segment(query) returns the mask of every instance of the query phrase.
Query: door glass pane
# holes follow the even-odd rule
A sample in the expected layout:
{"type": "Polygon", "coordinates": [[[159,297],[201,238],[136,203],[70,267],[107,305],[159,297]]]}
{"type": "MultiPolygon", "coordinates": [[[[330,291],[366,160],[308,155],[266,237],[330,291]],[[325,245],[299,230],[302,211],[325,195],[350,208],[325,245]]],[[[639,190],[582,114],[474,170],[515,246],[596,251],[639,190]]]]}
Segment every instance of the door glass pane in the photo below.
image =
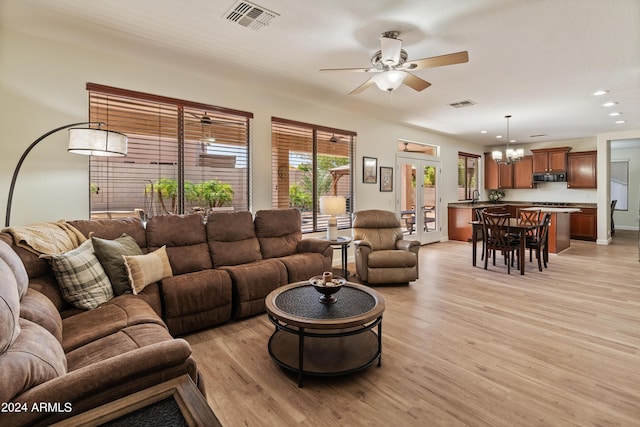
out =
{"type": "Polygon", "coordinates": [[[415,205],[416,183],[416,166],[408,163],[404,163],[400,165],[400,174],[401,178],[400,187],[400,202],[401,218],[403,227],[403,231],[405,235],[415,234],[415,205]]]}
{"type": "Polygon", "coordinates": [[[436,206],[437,204],[437,196],[436,191],[437,187],[436,183],[437,175],[437,168],[434,166],[424,166],[424,186],[423,190],[424,210],[424,230],[428,232],[437,230],[436,206]]]}

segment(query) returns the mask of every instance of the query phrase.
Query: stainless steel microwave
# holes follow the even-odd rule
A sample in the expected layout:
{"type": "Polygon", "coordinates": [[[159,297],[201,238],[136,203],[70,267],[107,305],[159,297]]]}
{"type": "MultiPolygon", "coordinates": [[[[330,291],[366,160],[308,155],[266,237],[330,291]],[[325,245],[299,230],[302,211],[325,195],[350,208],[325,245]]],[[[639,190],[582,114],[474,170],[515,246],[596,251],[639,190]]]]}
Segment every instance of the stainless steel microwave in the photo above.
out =
{"type": "Polygon", "coordinates": [[[533,174],[533,182],[566,182],[566,173],[562,172],[563,173],[537,173],[533,174]]]}

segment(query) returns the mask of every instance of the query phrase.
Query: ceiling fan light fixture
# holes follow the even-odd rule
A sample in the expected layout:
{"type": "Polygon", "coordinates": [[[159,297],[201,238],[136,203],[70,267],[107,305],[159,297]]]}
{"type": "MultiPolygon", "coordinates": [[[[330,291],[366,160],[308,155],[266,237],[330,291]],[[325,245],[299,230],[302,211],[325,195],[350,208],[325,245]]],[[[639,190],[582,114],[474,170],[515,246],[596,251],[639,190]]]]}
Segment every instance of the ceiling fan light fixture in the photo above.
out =
{"type": "Polygon", "coordinates": [[[403,71],[394,70],[390,70],[374,75],[372,79],[379,89],[385,91],[391,92],[399,87],[403,82],[407,75],[407,73],[403,71]]]}

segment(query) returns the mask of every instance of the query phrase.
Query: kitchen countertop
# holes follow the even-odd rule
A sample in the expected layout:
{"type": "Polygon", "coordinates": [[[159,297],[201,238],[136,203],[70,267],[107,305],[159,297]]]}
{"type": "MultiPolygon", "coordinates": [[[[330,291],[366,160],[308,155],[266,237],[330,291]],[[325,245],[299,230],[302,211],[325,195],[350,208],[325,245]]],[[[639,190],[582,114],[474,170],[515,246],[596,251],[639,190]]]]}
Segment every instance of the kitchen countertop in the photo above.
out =
{"type": "Polygon", "coordinates": [[[494,203],[490,201],[479,201],[475,203],[467,201],[463,201],[461,202],[452,202],[448,204],[448,208],[479,208],[503,206],[525,206],[529,207],[534,206],[541,208],[579,208],[597,208],[597,204],[593,203],[573,202],[575,203],[552,202],[530,201],[501,201],[497,203],[494,203]]]}
{"type": "Polygon", "coordinates": [[[522,211],[531,211],[540,210],[541,212],[558,213],[567,213],[580,212],[581,210],[580,208],[572,207],[562,207],[542,206],[534,206],[532,207],[519,209],[522,211]]]}

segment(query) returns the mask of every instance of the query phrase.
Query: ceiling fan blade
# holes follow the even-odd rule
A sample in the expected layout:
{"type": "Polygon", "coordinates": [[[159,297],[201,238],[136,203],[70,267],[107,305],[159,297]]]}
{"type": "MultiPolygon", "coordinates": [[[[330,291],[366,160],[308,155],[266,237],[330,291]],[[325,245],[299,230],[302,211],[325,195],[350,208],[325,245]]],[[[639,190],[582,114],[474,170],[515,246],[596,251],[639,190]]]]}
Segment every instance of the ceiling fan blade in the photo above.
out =
{"type": "Polygon", "coordinates": [[[386,37],[380,37],[381,45],[381,59],[382,63],[389,66],[398,64],[400,60],[400,56],[401,50],[402,40],[399,39],[386,37]]]}
{"type": "Polygon", "coordinates": [[[413,70],[443,66],[456,64],[468,62],[468,52],[465,51],[433,57],[421,59],[413,61],[407,61],[402,67],[408,70],[413,70]]]}
{"type": "Polygon", "coordinates": [[[358,94],[362,92],[372,85],[374,84],[374,83],[373,79],[370,79],[368,80],[349,93],[349,95],[354,95],[358,94]]]}
{"type": "Polygon", "coordinates": [[[321,69],[318,71],[325,72],[337,72],[335,71],[342,72],[377,72],[381,71],[374,68],[337,68],[335,69],[321,69]]]}
{"type": "Polygon", "coordinates": [[[402,83],[406,85],[417,91],[421,91],[429,87],[432,84],[412,74],[407,72],[407,74],[402,83]]]}

